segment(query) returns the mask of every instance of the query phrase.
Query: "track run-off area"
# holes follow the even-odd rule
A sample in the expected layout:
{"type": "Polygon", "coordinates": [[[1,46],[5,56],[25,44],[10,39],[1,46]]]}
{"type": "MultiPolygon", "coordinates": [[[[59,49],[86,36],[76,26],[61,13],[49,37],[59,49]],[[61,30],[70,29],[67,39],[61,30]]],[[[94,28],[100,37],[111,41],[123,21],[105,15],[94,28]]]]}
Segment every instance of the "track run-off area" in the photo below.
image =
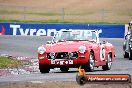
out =
{"type": "MultiPolygon", "coordinates": [[[[28,57],[33,59],[37,61],[37,49],[40,45],[45,44],[46,44],[46,41],[50,41],[52,38],[53,37],[39,36],[0,36],[0,54],[6,54],[18,57],[28,57]]],[[[76,74],[78,73],[77,69],[70,68],[69,72],[65,73],[63,73],[58,69],[51,70],[50,73],[42,74],[40,72],[28,74],[20,74],[14,75],[0,76],[0,83],[7,82],[24,81],[57,81],[75,81],[76,79],[76,74]]],[[[124,39],[122,38],[101,38],[100,41],[107,41],[111,43],[115,46],[115,51],[116,55],[114,63],[113,62],[111,70],[107,71],[103,71],[101,67],[97,68],[96,68],[94,72],[88,72],[88,74],[128,74],[132,75],[132,61],[126,58],[123,58],[123,47],[122,49],[124,39]]]]}

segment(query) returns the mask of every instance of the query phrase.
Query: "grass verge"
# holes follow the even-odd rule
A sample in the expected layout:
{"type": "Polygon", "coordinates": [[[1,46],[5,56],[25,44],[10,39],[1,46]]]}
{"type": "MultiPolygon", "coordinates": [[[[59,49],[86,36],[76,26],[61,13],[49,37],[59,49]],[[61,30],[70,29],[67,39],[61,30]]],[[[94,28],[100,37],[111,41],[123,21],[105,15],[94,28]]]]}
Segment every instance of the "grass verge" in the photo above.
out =
{"type": "Polygon", "coordinates": [[[23,62],[19,60],[14,60],[7,57],[4,57],[0,56],[0,69],[11,68],[17,68],[19,66],[23,65],[23,62]]]}
{"type": "Polygon", "coordinates": [[[30,20],[8,20],[0,19],[0,22],[10,22],[17,23],[15,22],[20,23],[72,23],[79,24],[77,23],[82,24],[127,24],[128,22],[117,21],[119,22],[115,21],[117,22],[112,22],[98,21],[91,22],[87,21],[84,22],[76,21],[69,20],[69,21],[55,20],[36,20],[38,21],[30,20]]]}

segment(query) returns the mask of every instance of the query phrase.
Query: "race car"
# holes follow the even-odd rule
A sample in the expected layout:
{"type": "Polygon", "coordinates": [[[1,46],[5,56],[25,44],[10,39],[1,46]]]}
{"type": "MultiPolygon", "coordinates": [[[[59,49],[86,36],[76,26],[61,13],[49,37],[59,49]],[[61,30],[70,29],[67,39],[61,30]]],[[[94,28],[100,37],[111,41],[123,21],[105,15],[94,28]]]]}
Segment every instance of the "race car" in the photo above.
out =
{"type": "Polygon", "coordinates": [[[125,39],[123,47],[124,55],[123,53],[124,57],[125,58],[129,58],[129,60],[132,60],[132,20],[129,24],[128,29],[128,31],[126,35],[125,34],[125,39]]]}
{"type": "Polygon", "coordinates": [[[111,43],[105,42],[100,42],[99,39],[99,35],[100,31],[98,30],[83,30],[77,29],[79,30],[72,30],[62,31],[58,31],[53,38],[51,42],[47,42],[47,44],[45,45],[40,46],[38,49],[39,71],[40,70],[41,73],[47,73],[51,70],[50,69],[56,68],[60,68],[61,71],[66,72],[70,69],[68,68],[77,68],[81,65],[83,69],[87,72],[90,71],[94,71],[95,67],[103,66],[102,67],[102,69],[105,70],[110,70],[115,57],[115,52],[114,47],[111,43]]]}

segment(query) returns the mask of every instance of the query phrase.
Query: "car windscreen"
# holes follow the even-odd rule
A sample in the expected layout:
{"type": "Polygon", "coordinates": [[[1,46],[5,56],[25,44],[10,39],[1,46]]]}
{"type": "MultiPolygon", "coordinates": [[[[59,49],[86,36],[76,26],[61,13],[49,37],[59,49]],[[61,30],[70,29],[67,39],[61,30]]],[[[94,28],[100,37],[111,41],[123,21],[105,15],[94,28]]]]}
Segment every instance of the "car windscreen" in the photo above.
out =
{"type": "Polygon", "coordinates": [[[62,31],[57,33],[54,39],[55,41],[59,40],[57,41],[62,40],[66,40],[70,41],[79,40],[96,40],[96,33],[92,31],[87,30],[81,31],[83,30],[78,30],[76,31],[62,31]]]}

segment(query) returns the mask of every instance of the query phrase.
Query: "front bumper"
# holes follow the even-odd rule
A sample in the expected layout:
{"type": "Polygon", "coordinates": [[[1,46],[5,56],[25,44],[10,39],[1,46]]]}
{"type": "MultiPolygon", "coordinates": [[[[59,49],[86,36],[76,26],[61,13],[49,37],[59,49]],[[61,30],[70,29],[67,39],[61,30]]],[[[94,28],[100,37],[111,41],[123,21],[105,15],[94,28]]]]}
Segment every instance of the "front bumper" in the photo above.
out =
{"type": "Polygon", "coordinates": [[[87,63],[88,62],[89,54],[90,53],[86,52],[83,54],[78,53],[77,57],[75,58],[68,58],[68,57],[63,55],[64,57],[65,58],[61,58],[61,54],[60,57],[59,57],[52,59],[48,56],[48,53],[42,54],[44,55],[38,54],[38,56],[39,64],[43,65],[47,65],[53,67],[58,67],[65,66],[72,67],[80,65],[83,65],[87,63]],[[59,58],[61,59],[58,59],[59,58]]]}
{"type": "MultiPolygon", "coordinates": [[[[81,65],[85,65],[88,61],[88,56],[84,56],[86,57],[77,58],[72,60],[70,59],[50,59],[50,60],[46,58],[44,59],[39,59],[39,64],[44,65],[45,65],[49,66],[53,68],[58,67],[66,67],[64,66],[69,67],[77,67],[81,65]]],[[[40,58],[40,57],[39,56],[39,58],[40,58]]]]}

